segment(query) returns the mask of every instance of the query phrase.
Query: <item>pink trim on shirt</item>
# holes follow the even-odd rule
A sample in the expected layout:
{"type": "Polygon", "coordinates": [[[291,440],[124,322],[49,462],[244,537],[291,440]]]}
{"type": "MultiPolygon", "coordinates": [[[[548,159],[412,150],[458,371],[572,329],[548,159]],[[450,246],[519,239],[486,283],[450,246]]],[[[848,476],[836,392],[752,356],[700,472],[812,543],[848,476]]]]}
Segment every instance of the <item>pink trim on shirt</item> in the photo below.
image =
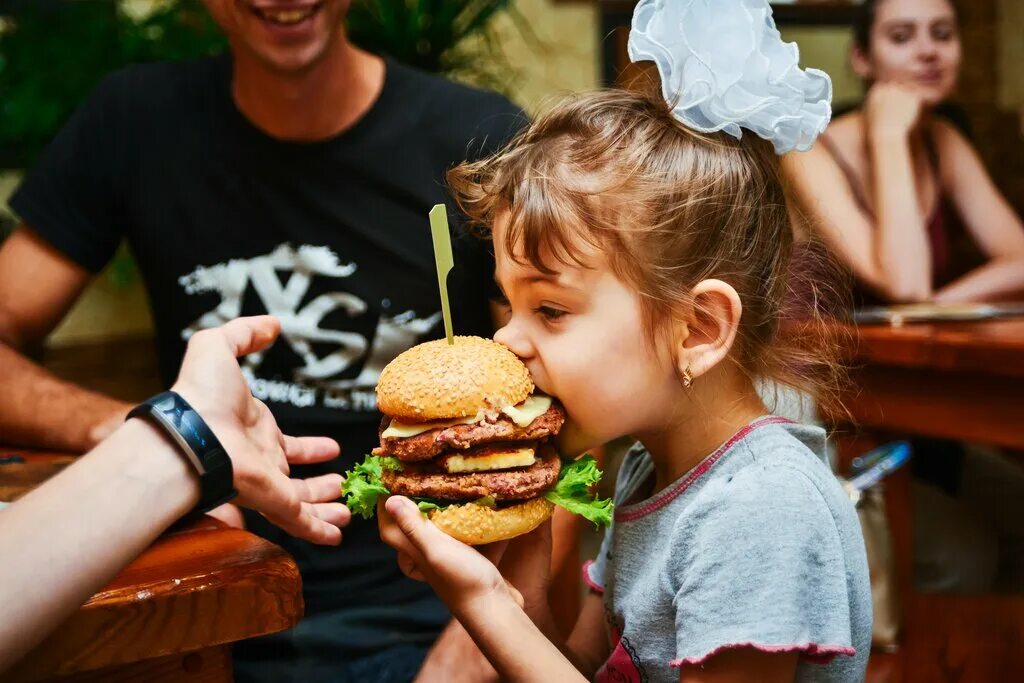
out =
{"type": "Polygon", "coordinates": [[[670,666],[680,668],[685,665],[692,666],[699,666],[715,655],[727,649],[746,647],[767,653],[779,653],[800,652],[803,658],[817,664],[829,664],[837,655],[852,656],[857,652],[853,647],[834,645],[820,645],[816,643],[811,643],[787,645],[768,645],[756,643],[746,642],[744,643],[734,643],[721,645],[702,657],[678,659],[670,661],[670,666]]]}
{"type": "Polygon", "coordinates": [[[778,424],[792,424],[793,421],[783,417],[769,416],[755,421],[747,425],[736,433],[713,453],[707,457],[684,478],[676,484],[662,492],[646,502],[617,509],[613,517],[616,522],[630,522],[658,510],[671,502],[711,468],[719,458],[734,445],[754,430],[765,425],[778,424]]]}
{"type": "Polygon", "coordinates": [[[596,593],[603,594],[604,590],[604,587],[598,584],[590,577],[589,572],[590,567],[595,563],[594,560],[589,560],[584,563],[582,570],[582,578],[587,587],[596,593]]]}

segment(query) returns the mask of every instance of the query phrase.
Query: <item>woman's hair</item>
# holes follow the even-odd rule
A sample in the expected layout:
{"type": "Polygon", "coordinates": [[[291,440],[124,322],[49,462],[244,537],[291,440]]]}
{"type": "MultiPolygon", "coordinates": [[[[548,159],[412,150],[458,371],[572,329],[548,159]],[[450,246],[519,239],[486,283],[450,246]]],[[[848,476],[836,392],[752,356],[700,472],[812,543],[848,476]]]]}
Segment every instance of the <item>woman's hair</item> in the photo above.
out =
{"type": "MultiPolygon", "coordinates": [[[[886,0],[862,0],[855,10],[852,26],[853,32],[853,41],[856,46],[866,53],[871,49],[871,35],[877,14],[878,5],[886,0]]],[[[953,9],[954,15],[959,15],[956,3],[950,0],[950,5],[953,9]]]]}
{"type": "Polygon", "coordinates": [[[793,237],[776,155],[770,143],[748,132],[740,141],[725,134],[703,135],[676,121],[661,94],[612,89],[571,96],[522,132],[504,150],[489,158],[455,167],[447,175],[456,200],[473,225],[488,231],[499,212],[510,212],[504,246],[543,272],[554,272],[554,262],[587,266],[587,248],[601,251],[617,277],[638,291],[648,337],[655,340],[685,303],[694,285],[715,277],[729,283],[739,294],[743,307],[733,359],[754,379],[766,378],[805,391],[827,404],[836,396],[842,376],[834,325],[822,324],[826,286],[817,267],[791,268],[793,237]]]}

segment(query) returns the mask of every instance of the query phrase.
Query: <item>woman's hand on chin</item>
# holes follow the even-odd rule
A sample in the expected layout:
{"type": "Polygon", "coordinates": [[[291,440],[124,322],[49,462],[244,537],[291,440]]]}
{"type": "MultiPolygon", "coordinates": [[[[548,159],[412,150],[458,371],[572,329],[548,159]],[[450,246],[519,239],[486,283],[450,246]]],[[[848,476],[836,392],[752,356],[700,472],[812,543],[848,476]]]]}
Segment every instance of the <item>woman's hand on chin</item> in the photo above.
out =
{"type": "Polygon", "coordinates": [[[922,96],[910,86],[904,84],[887,82],[874,84],[868,93],[865,104],[865,112],[869,134],[875,139],[891,140],[895,138],[904,139],[917,126],[922,116],[923,106],[922,96]]]}

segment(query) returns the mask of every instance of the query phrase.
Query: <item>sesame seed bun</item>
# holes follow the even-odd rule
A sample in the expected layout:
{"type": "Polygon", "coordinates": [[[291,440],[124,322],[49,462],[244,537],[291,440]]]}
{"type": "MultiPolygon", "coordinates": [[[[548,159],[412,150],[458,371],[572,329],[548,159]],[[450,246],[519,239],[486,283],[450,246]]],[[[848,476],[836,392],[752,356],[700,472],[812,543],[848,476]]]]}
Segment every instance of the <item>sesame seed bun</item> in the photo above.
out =
{"type": "Polygon", "coordinates": [[[419,422],[476,416],[482,410],[496,410],[521,403],[532,393],[534,386],[528,370],[518,358],[504,346],[490,340],[471,336],[456,336],[452,346],[443,339],[424,343],[411,348],[395,358],[382,371],[376,390],[379,409],[386,415],[407,422],[419,422]]]}
{"type": "Polygon", "coordinates": [[[523,503],[496,509],[474,504],[453,505],[441,510],[431,511],[429,519],[445,533],[465,543],[472,545],[480,545],[509,539],[530,532],[553,515],[554,504],[543,498],[535,498],[523,503]]]}

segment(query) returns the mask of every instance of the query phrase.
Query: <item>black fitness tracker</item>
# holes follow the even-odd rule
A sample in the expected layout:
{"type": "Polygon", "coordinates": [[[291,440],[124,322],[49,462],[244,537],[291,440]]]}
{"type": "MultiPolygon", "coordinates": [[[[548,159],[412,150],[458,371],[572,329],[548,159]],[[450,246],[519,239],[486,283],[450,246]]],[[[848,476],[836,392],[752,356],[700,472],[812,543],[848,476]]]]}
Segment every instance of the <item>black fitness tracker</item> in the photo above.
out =
{"type": "Polygon", "coordinates": [[[203,513],[230,501],[238,495],[233,486],[233,468],[231,460],[210,428],[194,409],[178,393],[167,391],[154,396],[131,410],[127,419],[145,417],[165,431],[177,444],[188,458],[199,474],[201,490],[200,500],[195,512],[203,513]]]}

